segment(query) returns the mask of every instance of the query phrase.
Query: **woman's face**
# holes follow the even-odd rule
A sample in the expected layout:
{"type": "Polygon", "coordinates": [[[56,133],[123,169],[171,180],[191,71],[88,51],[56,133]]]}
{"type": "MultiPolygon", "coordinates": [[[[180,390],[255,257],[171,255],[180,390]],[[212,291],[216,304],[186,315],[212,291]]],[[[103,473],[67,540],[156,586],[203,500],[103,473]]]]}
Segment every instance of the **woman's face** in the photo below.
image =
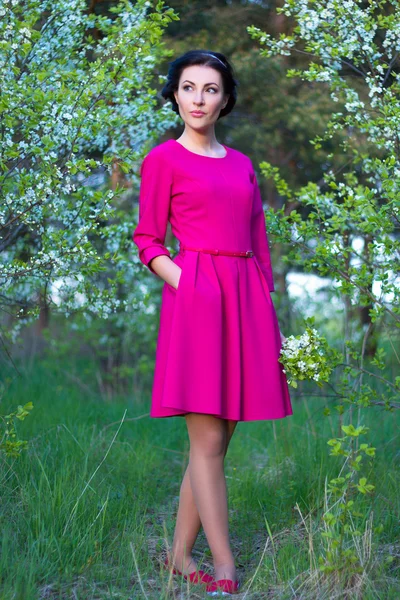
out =
{"type": "Polygon", "coordinates": [[[178,104],[180,115],[186,124],[192,128],[199,130],[206,129],[217,121],[221,109],[225,107],[229,99],[229,95],[224,93],[222,78],[219,72],[211,67],[202,65],[195,65],[184,68],[182,72],[179,81],[178,90],[173,93],[178,104]]]}

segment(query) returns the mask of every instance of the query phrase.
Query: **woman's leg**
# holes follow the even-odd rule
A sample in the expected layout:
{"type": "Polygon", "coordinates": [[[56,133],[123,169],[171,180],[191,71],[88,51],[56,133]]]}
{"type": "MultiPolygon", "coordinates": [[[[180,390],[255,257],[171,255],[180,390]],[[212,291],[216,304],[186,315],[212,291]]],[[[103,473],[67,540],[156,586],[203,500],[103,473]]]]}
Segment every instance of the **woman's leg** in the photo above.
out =
{"type": "Polygon", "coordinates": [[[189,477],[196,507],[212,553],[216,579],[236,579],[236,573],[233,556],[230,546],[228,526],[228,508],[226,482],[224,471],[224,460],[228,438],[228,428],[227,421],[214,416],[196,413],[185,414],[190,441],[189,477]]]}
{"type": "MultiPolygon", "coordinates": [[[[193,572],[197,567],[196,562],[192,559],[191,552],[201,527],[201,521],[193,495],[189,472],[190,460],[180,488],[180,497],[173,543],[170,558],[177,568],[187,574],[193,572]]],[[[226,429],[224,456],[227,454],[228,447],[238,421],[226,420],[222,420],[226,429]]]]}
{"type": "Polygon", "coordinates": [[[177,515],[173,542],[171,552],[170,559],[178,569],[186,574],[195,571],[197,566],[191,555],[192,550],[201,526],[201,522],[194,500],[191,487],[189,475],[189,466],[188,464],[180,488],[179,505],[177,515]]]}

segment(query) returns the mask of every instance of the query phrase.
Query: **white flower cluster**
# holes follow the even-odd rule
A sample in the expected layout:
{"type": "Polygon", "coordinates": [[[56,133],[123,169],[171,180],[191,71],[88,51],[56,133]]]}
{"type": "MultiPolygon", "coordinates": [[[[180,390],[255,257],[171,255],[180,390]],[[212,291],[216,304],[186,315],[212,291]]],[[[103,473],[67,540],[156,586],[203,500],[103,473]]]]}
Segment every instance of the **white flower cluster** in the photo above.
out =
{"type": "Polygon", "coordinates": [[[266,46],[266,48],[262,50],[262,54],[268,57],[275,55],[290,55],[290,49],[294,46],[296,39],[292,36],[287,36],[284,34],[280,35],[279,39],[273,38],[271,35],[261,31],[260,29],[254,26],[250,26],[247,31],[257,37],[258,41],[264,46],[266,46]]]}
{"type": "Polygon", "coordinates": [[[400,10],[395,10],[392,16],[393,20],[393,24],[391,28],[385,31],[385,38],[382,43],[382,44],[386,51],[388,58],[392,59],[396,53],[400,52],[400,10]]]}
{"type": "Polygon", "coordinates": [[[307,327],[306,331],[299,337],[290,336],[283,344],[281,350],[281,356],[279,360],[285,365],[284,373],[289,372],[288,384],[297,387],[296,379],[302,380],[307,379],[313,380],[322,386],[322,381],[327,381],[332,368],[327,363],[327,344],[325,339],[320,336],[315,328],[307,327]]]}
{"type": "MultiPolygon", "coordinates": [[[[311,340],[310,333],[306,332],[297,338],[290,336],[285,343],[285,352],[288,357],[293,358],[297,356],[300,350],[301,350],[308,354],[311,354],[312,348],[310,344],[311,340]]],[[[315,335],[318,335],[317,329],[313,328],[312,331],[315,335]]]]}

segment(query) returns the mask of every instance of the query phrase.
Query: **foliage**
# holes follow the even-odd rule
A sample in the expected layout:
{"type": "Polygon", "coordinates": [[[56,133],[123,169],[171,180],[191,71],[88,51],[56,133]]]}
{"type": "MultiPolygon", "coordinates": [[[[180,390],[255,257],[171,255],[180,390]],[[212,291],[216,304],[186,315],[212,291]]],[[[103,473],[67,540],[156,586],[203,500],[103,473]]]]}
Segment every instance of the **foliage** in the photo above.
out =
{"type": "Polygon", "coordinates": [[[92,315],[107,318],[114,311],[130,307],[131,301],[118,297],[119,286],[134,275],[134,262],[128,253],[132,251],[131,234],[135,224],[119,206],[122,188],[110,189],[109,176],[117,169],[129,174],[134,171],[149,142],[177,120],[169,107],[156,108],[156,91],[150,86],[155,66],[167,53],[160,41],[165,26],[178,16],[159,1],[151,11],[151,2],[123,0],[112,5],[106,15],[90,12],[86,0],[0,0],[0,70],[1,76],[0,115],[0,254],[2,265],[0,281],[2,307],[16,320],[6,334],[14,342],[23,325],[36,320],[42,307],[61,311],[67,316],[81,310],[89,320],[92,315]]]}
{"type": "Polygon", "coordinates": [[[344,433],[342,437],[330,439],[327,443],[332,447],[330,455],[346,458],[339,476],[331,480],[328,485],[325,510],[323,517],[325,531],[321,534],[326,540],[326,556],[319,556],[319,568],[326,573],[348,569],[353,573],[362,573],[369,556],[363,556],[356,551],[358,545],[352,543],[353,539],[362,535],[361,531],[354,523],[364,519],[364,514],[360,512],[354,499],[357,494],[367,495],[373,492],[375,486],[367,482],[367,477],[357,477],[363,465],[363,457],[375,457],[375,448],[363,442],[359,447],[355,447],[355,442],[359,436],[367,433],[370,428],[363,426],[355,427],[351,425],[341,427],[344,433]]]}
{"type": "Polygon", "coordinates": [[[11,457],[19,457],[23,449],[27,449],[28,442],[25,440],[21,440],[17,439],[17,432],[15,428],[15,419],[22,421],[28,416],[33,408],[33,402],[29,402],[22,405],[18,405],[17,410],[7,415],[1,416],[0,414],[0,418],[4,423],[4,431],[2,439],[0,441],[0,451],[4,452],[5,455],[11,457]]]}

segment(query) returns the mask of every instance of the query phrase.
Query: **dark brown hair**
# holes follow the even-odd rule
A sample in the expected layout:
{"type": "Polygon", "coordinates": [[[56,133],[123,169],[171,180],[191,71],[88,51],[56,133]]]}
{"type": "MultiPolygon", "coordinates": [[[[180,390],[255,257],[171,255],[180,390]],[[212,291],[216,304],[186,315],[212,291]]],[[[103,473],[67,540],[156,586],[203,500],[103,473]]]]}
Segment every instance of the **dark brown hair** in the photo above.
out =
{"type": "Polygon", "coordinates": [[[192,50],[187,52],[170,63],[167,77],[167,81],[161,92],[162,97],[171,101],[174,112],[179,113],[179,108],[174,96],[174,91],[178,91],[179,82],[182,71],[188,66],[197,65],[209,66],[218,71],[221,75],[223,83],[224,93],[230,95],[227,104],[220,112],[218,119],[230,113],[236,102],[238,81],[235,79],[232,67],[225,56],[221,53],[207,50],[192,50]]]}

